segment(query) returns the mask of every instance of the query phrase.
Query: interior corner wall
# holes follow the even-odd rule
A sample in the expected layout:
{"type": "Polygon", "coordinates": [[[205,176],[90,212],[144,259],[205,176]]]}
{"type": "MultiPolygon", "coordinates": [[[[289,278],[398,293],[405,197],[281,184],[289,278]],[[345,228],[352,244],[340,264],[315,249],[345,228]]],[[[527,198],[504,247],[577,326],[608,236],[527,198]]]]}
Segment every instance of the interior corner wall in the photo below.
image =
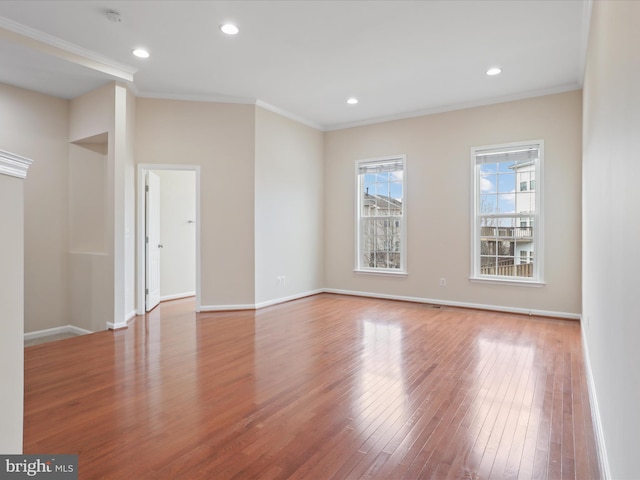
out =
{"type": "Polygon", "coordinates": [[[255,273],[256,305],[301,295],[319,290],[323,285],[323,133],[260,107],[256,107],[255,160],[255,273]]]}
{"type": "Polygon", "coordinates": [[[325,216],[325,286],[333,290],[392,295],[460,304],[541,311],[578,317],[581,307],[581,91],[564,93],[329,132],[325,134],[325,172],[324,176],[325,216]],[[470,283],[471,174],[470,149],[475,146],[491,145],[540,139],[545,141],[544,175],[545,179],[545,285],[539,288],[507,285],[470,283]],[[397,154],[407,154],[407,257],[408,275],[403,277],[355,274],[355,161],[397,154]],[[439,278],[446,278],[446,287],[440,287],[439,278]]]}
{"type": "Polygon", "coordinates": [[[8,151],[34,160],[24,184],[25,213],[24,218],[24,291],[25,301],[24,326],[26,333],[66,325],[68,321],[68,267],[67,258],[69,221],[68,212],[68,171],[69,101],[6,85],[0,83],[0,149],[8,151]]]}
{"type": "Polygon", "coordinates": [[[136,110],[136,162],[145,164],[196,165],[201,166],[201,301],[203,308],[221,306],[250,306],[254,304],[255,287],[254,282],[254,194],[255,106],[247,105],[138,98],[136,110]]]}
{"type": "Polygon", "coordinates": [[[627,1],[611,2],[595,1],[593,6],[584,85],[583,233],[583,329],[592,375],[596,403],[593,407],[598,421],[605,460],[605,470],[609,469],[612,479],[638,478],[638,448],[640,441],[640,384],[638,380],[640,325],[637,302],[640,261],[638,250],[640,235],[640,204],[638,200],[638,180],[640,176],[640,61],[640,2],[627,1]]]}

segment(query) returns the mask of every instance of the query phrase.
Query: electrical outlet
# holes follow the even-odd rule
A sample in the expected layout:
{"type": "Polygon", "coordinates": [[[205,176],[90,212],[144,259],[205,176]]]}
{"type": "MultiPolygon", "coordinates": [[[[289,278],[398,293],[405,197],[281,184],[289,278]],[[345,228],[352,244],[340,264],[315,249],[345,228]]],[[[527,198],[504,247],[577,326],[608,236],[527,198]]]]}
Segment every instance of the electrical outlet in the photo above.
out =
{"type": "Polygon", "coordinates": [[[446,285],[446,278],[442,277],[441,279],[440,277],[440,281],[439,283],[441,287],[445,287],[446,285]]]}

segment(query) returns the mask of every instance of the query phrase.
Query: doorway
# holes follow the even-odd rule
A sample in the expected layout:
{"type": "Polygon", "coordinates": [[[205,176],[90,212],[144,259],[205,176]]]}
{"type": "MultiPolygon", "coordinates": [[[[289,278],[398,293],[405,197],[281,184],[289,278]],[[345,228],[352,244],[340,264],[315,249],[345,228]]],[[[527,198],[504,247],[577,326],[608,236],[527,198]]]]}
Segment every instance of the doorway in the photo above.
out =
{"type": "Polygon", "coordinates": [[[155,307],[159,301],[189,296],[195,293],[196,301],[196,311],[200,311],[201,302],[200,279],[200,166],[188,165],[138,164],[137,227],[137,273],[136,314],[141,315],[155,307]],[[185,256],[190,259],[195,257],[195,265],[189,268],[190,261],[185,261],[185,256]]]}

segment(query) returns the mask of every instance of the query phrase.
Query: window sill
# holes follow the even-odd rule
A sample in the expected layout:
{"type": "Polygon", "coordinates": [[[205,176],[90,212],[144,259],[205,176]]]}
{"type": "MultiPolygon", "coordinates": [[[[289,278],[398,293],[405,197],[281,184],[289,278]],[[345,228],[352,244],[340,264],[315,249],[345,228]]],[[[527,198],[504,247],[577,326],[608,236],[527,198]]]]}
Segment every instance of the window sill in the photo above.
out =
{"type": "Polygon", "coordinates": [[[510,285],[514,286],[535,287],[542,287],[546,285],[546,283],[542,281],[529,280],[513,278],[499,278],[477,277],[469,277],[469,280],[473,283],[479,283],[499,285],[510,285]]]}
{"type": "Polygon", "coordinates": [[[381,270],[370,270],[354,269],[354,273],[359,274],[369,275],[390,276],[401,277],[405,277],[409,274],[405,271],[401,271],[381,270]]]}

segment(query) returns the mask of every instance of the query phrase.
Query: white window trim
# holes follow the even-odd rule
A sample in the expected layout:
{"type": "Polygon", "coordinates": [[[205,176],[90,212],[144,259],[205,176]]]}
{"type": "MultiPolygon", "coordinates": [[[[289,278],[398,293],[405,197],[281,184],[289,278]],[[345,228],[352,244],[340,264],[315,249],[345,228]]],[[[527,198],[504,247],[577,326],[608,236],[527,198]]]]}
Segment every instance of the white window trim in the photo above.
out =
{"type": "Polygon", "coordinates": [[[407,200],[407,161],[406,154],[399,154],[389,156],[358,160],[355,163],[355,263],[354,272],[358,274],[366,274],[390,276],[407,276],[407,200]],[[360,231],[361,227],[360,214],[361,210],[360,183],[359,169],[361,164],[380,163],[388,162],[395,160],[402,160],[403,168],[402,183],[403,197],[400,250],[401,248],[401,265],[399,269],[366,268],[361,266],[361,236],[360,231]]]}
{"type": "Polygon", "coordinates": [[[512,285],[540,287],[546,285],[544,281],[544,170],[544,140],[538,140],[481,146],[471,148],[470,156],[471,172],[470,178],[471,206],[471,225],[470,232],[471,236],[470,269],[470,281],[476,283],[483,283],[501,285],[512,285]],[[520,277],[505,277],[480,274],[480,243],[477,235],[480,227],[479,216],[477,215],[478,204],[479,177],[477,173],[476,156],[478,152],[490,150],[518,148],[537,144],[540,153],[540,157],[536,167],[536,210],[533,216],[536,233],[534,240],[534,252],[536,252],[534,264],[534,274],[532,278],[520,277]]]}

